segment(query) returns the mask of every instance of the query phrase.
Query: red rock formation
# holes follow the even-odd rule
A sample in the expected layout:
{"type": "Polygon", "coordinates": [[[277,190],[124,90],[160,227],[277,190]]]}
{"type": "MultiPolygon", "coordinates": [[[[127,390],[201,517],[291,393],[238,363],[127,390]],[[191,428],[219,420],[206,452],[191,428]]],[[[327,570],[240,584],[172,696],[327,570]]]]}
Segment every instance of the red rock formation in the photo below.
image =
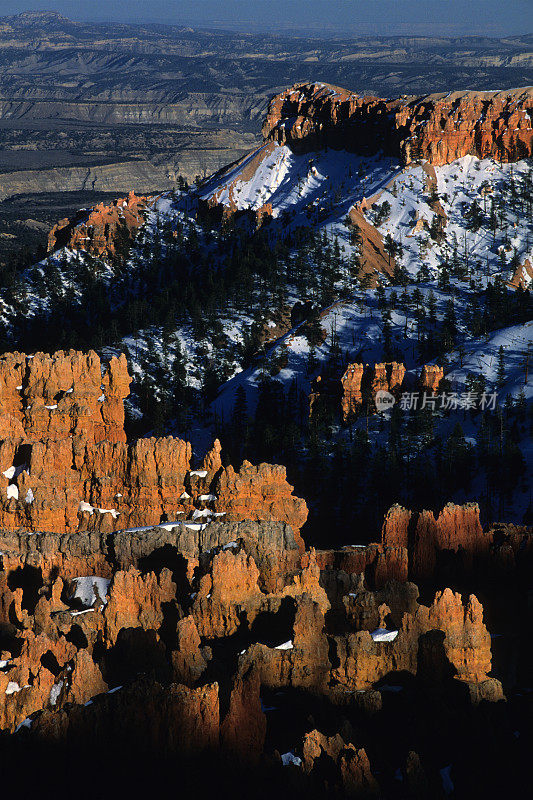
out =
{"type": "Polygon", "coordinates": [[[437,594],[431,607],[420,606],[412,622],[407,620],[404,627],[407,631],[412,624],[418,631],[441,630],[445,632],[444,648],[447,658],[456,670],[457,678],[464,681],[477,683],[485,680],[491,668],[491,657],[490,636],[483,622],[483,608],[475,596],[471,595],[464,607],[459,593],[453,593],[449,588],[437,594]]]}
{"type": "Polygon", "coordinates": [[[116,643],[118,635],[122,629],[141,627],[145,630],[151,630],[158,631],[164,619],[163,606],[176,598],[176,587],[172,580],[170,570],[163,569],[158,578],[153,572],[143,576],[138,570],[131,568],[127,572],[121,571],[116,572],[109,587],[109,599],[104,611],[105,629],[105,640],[108,645],[112,645],[116,643]]]}
{"type": "Polygon", "coordinates": [[[376,555],[373,566],[373,585],[378,589],[382,587],[388,582],[392,580],[404,582],[408,580],[408,551],[406,547],[400,546],[376,546],[376,555]]]}
{"type": "Polygon", "coordinates": [[[345,424],[357,410],[363,400],[364,385],[366,386],[369,397],[374,399],[378,391],[387,391],[397,397],[401,390],[406,370],[403,364],[395,362],[387,362],[383,363],[377,363],[372,367],[363,368],[362,364],[355,363],[349,364],[341,380],[341,410],[345,424]]]}
{"type": "Polygon", "coordinates": [[[531,289],[533,282],[533,266],[528,258],[526,258],[523,263],[516,268],[509,282],[509,285],[516,288],[531,289]]]}
{"type": "MultiPolygon", "coordinates": [[[[261,583],[261,570],[268,570],[268,556],[277,566],[280,552],[289,545],[289,529],[281,523],[214,523],[211,531],[151,531],[139,533],[49,535],[4,534],[1,541],[0,622],[8,652],[0,653],[0,727],[12,731],[30,715],[34,718],[28,735],[56,742],[92,742],[93,735],[111,735],[119,719],[121,741],[143,743],[160,754],[185,756],[219,750],[229,759],[258,764],[264,748],[266,725],[260,699],[260,686],[275,690],[291,687],[327,699],[332,716],[336,705],[361,704],[373,714],[382,702],[374,684],[392,672],[407,671],[417,676],[420,686],[446,687],[452,675],[466,688],[472,702],[502,699],[501,684],[488,676],[491,666],[490,637],[484,624],[481,606],[473,595],[465,604],[451,591],[438,592],[431,607],[417,604],[418,590],[412,583],[388,581],[379,591],[366,589],[361,575],[337,572],[344,616],[336,602],[334,634],[330,629],[327,571],[341,560],[344,567],[375,569],[376,584],[382,559],[398,565],[409,517],[408,511],[397,507],[388,512],[383,538],[396,543],[348,549],[333,555],[308,551],[290,573],[275,576],[284,582],[272,592],[261,583]],[[88,577],[97,568],[107,569],[111,582],[94,603],[81,610],[73,604],[70,578],[73,564],[88,577]],[[369,631],[388,626],[400,631],[394,641],[373,641],[369,631]],[[278,646],[261,645],[265,619],[271,636],[279,634],[278,646]],[[196,560],[195,570],[189,573],[175,556],[196,560]],[[109,685],[132,682],[115,693],[106,693],[109,685]],[[135,681],[136,670],[149,676],[143,681],[135,681]],[[171,559],[172,570],[164,565],[163,555],[171,559]],[[250,552],[253,541],[258,564],[250,552]],[[243,641],[253,642],[243,652],[243,641]],[[198,684],[216,678],[219,683],[198,684]],[[227,673],[232,662],[237,671],[227,673]]],[[[356,792],[373,785],[362,753],[334,738],[304,743],[304,771],[313,772],[316,759],[323,751],[335,763],[339,789],[356,792]]],[[[448,508],[440,523],[437,541],[446,542],[454,524],[470,524],[470,538],[478,538],[467,508],[462,514],[448,508]]],[[[511,527],[507,532],[518,552],[527,530],[511,527]]],[[[294,538],[291,549],[299,555],[294,538]]]]}
{"type": "Polygon", "coordinates": [[[301,569],[297,574],[292,577],[292,581],[282,589],[280,593],[282,597],[291,597],[295,598],[305,594],[317,604],[323,614],[329,610],[330,604],[326,592],[320,583],[321,571],[318,563],[315,549],[311,547],[310,551],[305,553],[301,560],[301,569]]]}
{"type": "Polygon", "coordinates": [[[492,157],[499,161],[510,162],[531,156],[533,152],[533,129],[530,111],[533,107],[533,90],[528,88],[497,92],[453,92],[446,95],[439,94],[408,100],[398,109],[395,120],[395,126],[400,136],[400,149],[403,161],[408,164],[415,159],[424,158],[436,166],[450,163],[456,159],[469,154],[483,158],[492,157]]]}
{"type": "Polygon", "coordinates": [[[343,418],[345,422],[354,414],[362,402],[361,382],[363,378],[364,366],[360,363],[349,364],[341,379],[342,389],[341,407],[343,418]]]}
{"type": "Polygon", "coordinates": [[[221,745],[223,751],[229,755],[246,764],[257,764],[262,754],[266,736],[267,724],[266,717],[262,710],[260,696],[260,677],[258,672],[253,666],[243,673],[238,672],[233,682],[228,713],[223,720],[220,727],[221,745]]]}
{"type": "Polygon", "coordinates": [[[286,482],[286,469],[282,466],[263,463],[255,467],[249,461],[244,461],[238,473],[231,466],[224,469],[215,482],[215,491],[217,498],[215,505],[216,511],[225,512],[227,520],[276,520],[288,523],[296,533],[305,523],[308,513],[305,501],[292,495],[293,488],[286,482]]]}
{"type": "Polygon", "coordinates": [[[322,693],[326,691],[330,668],[328,640],[325,633],[324,615],[318,603],[314,602],[307,593],[296,599],[296,610],[292,638],[286,642],[280,642],[280,646],[272,648],[262,644],[253,644],[242,657],[241,669],[253,664],[258,669],[262,684],[270,688],[288,687],[303,688],[313,692],[322,693]]]}
{"type": "Polygon", "coordinates": [[[406,370],[403,364],[395,362],[386,363],[376,363],[373,372],[373,377],[371,385],[371,393],[374,398],[378,391],[387,391],[397,396],[401,388],[406,370]]]}
{"type": "Polygon", "coordinates": [[[373,588],[381,588],[390,580],[407,581],[409,572],[409,559],[407,547],[373,543],[365,546],[347,546],[338,551],[330,550],[317,551],[316,558],[321,570],[321,583],[328,586],[328,596],[333,603],[332,596],[337,597],[337,589],[336,584],[340,576],[341,585],[340,590],[344,581],[343,575],[348,576],[366,574],[373,588]]]}
{"type": "Polygon", "coordinates": [[[210,572],[202,576],[200,580],[199,590],[195,598],[192,611],[200,636],[211,639],[231,635],[237,631],[245,611],[247,620],[252,622],[263,600],[263,596],[258,586],[259,572],[252,557],[241,551],[235,555],[231,550],[224,550],[215,555],[210,565],[210,572]]]}
{"type": "Polygon", "coordinates": [[[328,790],[335,788],[342,792],[343,797],[370,798],[381,796],[379,786],[371,771],[369,760],[364,749],[357,749],[353,744],[345,742],[340,734],[328,737],[315,729],[305,735],[302,750],[303,767],[306,773],[313,774],[315,762],[325,756],[332,760],[335,765],[337,771],[332,783],[328,781],[328,790]]]}
{"type": "Polygon", "coordinates": [[[108,206],[100,203],[89,211],[81,211],[71,219],[66,218],[57,223],[52,229],[48,238],[48,251],[52,252],[62,247],[84,251],[96,257],[114,257],[121,248],[127,248],[133,241],[139,228],[144,224],[150,198],[136,196],[132,190],[127,197],[118,199],[108,206]]]}
{"type": "MultiPolygon", "coordinates": [[[[339,667],[333,670],[334,677],[342,684],[353,690],[369,687],[391,672],[408,671],[416,675],[423,662],[419,658],[419,650],[421,643],[425,646],[424,634],[434,631],[443,631],[444,637],[438,640],[438,647],[433,654],[432,670],[442,670],[442,678],[454,676],[467,684],[481,684],[488,681],[497,693],[496,682],[487,675],[491,668],[490,636],[483,622],[483,613],[481,605],[473,595],[463,607],[460,594],[454,594],[449,588],[436,594],[433,604],[429,607],[420,605],[413,614],[405,613],[396,638],[389,642],[374,641],[367,630],[335,638],[339,667]]],[[[501,698],[501,684],[498,691],[501,698]]]]}
{"type": "Polygon", "coordinates": [[[265,141],[275,141],[281,144],[288,144],[295,149],[311,150],[326,146],[349,149],[348,129],[358,138],[358,149],[373,152],[386,144],[390,126],[389,113],[397,106],[397,101],[386,101],[376,97],[362,97],[341,88],[321,83],[300,83],[280,93],[271,100],[262,130],[265,141]]]}
{"type": "Polygon", "coordinates": [[[3,354],[0,358],[0,410],[3,430],[7,432],[12,423],[12,438],[21,439],[21,426],[27,441],[48,440],[57,441],[76,436],[83,437],[89,444],[107,440],[113,442],[125,442],[123,400],[129,393],[130,378],[125,357],[113,358],[104,366],[95,352],[91,351],[86,355],[72,350],[67,352],[60,351],[50,356],[41,352],[29,357],[21,353],[3,354]],[[13,422],[13,418],[20,422],[20,426],[13,422]]]}
{"type": "Polygon", "coordinates": [[[76,651],[76,647],[63,636],[57,636],[57,632],[50,637],[44,633],[36,634],[31,630],[24,630],[22,634],[22,648],[19,656],[9,659],[7,672],[0,673],[0,697],[4,698],[0,706],[0,728],[12,731],[31,714],[48,706],[58,707],[68,702],[86,702],[94,695],[107,690],[107,685],[103,679],[100,670],[86,650],[76,651]],[[54,673],[54,664],[59,672],[54,673]]]}
{"type": "Polygon", "coordinates": [[[447,552],[457,554],[457,569],[469,574],[474,568],[494,577],[512,573],[519,559],[529,559],[533,554],[533,539],[530,527],[499,524],[486,531],[482,529],[479,518],[479,507],[474,502],[461,505],[447,504],[437,517],[431,510],[414,514],[398,505],[392,506],[384,520],[380,544],[346,546],[339,550],[318,550],[315,555],[321,571],[321,584],[327,589],[329,601],[338,607],[342,605],[342,596],[349,591],[347,587],[353,585],[352,576],[364,574],[373,589],[379,589],[391,580],[433,582],[440,553],[447,552]]]}
{"type": "Polygon", "coordinates": [[[348,215],[351,223],[358,232],[360,239],[360,264],[358,272],[358,277],[369,276],[368,281],[370,286],[375,286],[380,273],[390,277],[394,275],[396,264],[394,257],[385,250],[385,243],[379,230],[366,219],[364,212],[368,205],[364,200],[350,208],[348,215]]]}
{"type": "Polygon", "coordinates": [[[209,486],[215,476],[222,467],[221,452],[221,445],[219,439],[215,439],[212,449],[208,451],[204,458],[201,469],[208,472],[206,482],[209,486]]]}
{"type": "Polygon", "coordinates": [[[456,552],[461,549],[465,556],[467,566],[472,564],[472,558],[486,554],[492,543],[492,536],[483,532],[479,518],[480,511],[478,504],[470,503],[461,506],[448,503],[435,520],[433,512],[422,511],[417,520],[410,559],[410,571],[415,579],[429,579],[432,575],[435,567],[438,551],[449,550],[456,552]]]}
{"type": "Polygon", "coordinates": [[[440,383],[444,376],[443,368],[437,365],[424,365],[421,373],[419,382],[421,391],[435,393],[438,391],[440,383]]]}
{"type": "Polygon", "coordinates": [[[51,356],[41,353],[30,356],[18,353],[4,354],[0,360],[0,474],[0,526],[10,531],[22,527],[27,530],[66,532],[92,530],[107,532],[128,528],[154,525],[186,515],[199,505],[203,507],[214,499],[208,488],[218,475],[219,495],[215,510],[232,520],[253,519],[282,520],[299,530],[307,516],[305,501],[293,497],[282,467],[244,464],[238,476],[231,468],[222,472],[220,441],[216,441],[204,460],[203,470],[190,472],[191,445],[173,437],[142,439],[127,445],[124,430],[124,398],[128,395],[130,379],[124,354],[103,366],[97,353],[60,352],[51,356]]]}
{"type": "Polygon", "coordinates": [[[406,370],[403,364],[404,363],[392,362],[387,365],[388,385],[388,391],[397,396],[401,390],[406,370]]]}
{"type": "Polygon", "coordinates": [[[405,98],[389,101],[374,97],[362,97],[346,90],[320,83],[297,84],[272,98],[263,127],[264,140],[285,143],[298,150],[311,150],[324,146],[361,152],[382,150],[400,157],[405,164],[424,158],[434,165],[443,165],[470,153],[481,158],[492,157],[500,161],[515,161],[533,154],[533,129],[530,112],[533,107],[533,89],[529,88],[497,92],[457,92],[405,98]]]}
{"type": "Polygon", "coordinates": [[[200,649],[201,641],[193,617],[187,616],[177,622],[177,647],[171,654],[174,682],[192,686],[199,680],[207,667],[207,663],[200,649]]]}
{"type": "Polygon", "coordinates": [[[408,547],[408,533],[411,516],[411,512],[395,503],[389,510],[385,518],[382,530],[382,545],[402,547],[408,547]]]}
{"type": "Polygon", "coordinates": [[[162,686],[156,682],[139,681],[114,693],[109,693],[87,707],[75,706],[64,708],[57,712],[49,710],[43,712],[33,724],[31,730],[32,739],[48,744],[75,743],[80,747],[94,748],[99,745],[101,736],[111,744],[118,734],[124,746],[132,745],[137,753],[141,751],[149,755],[191,757],[210,754],[219,749],[220,723],[218,684],[214,683],[192,689],[181,685],[162,686]],[[120,719],[120,732],[116,727],[120,719]]]}

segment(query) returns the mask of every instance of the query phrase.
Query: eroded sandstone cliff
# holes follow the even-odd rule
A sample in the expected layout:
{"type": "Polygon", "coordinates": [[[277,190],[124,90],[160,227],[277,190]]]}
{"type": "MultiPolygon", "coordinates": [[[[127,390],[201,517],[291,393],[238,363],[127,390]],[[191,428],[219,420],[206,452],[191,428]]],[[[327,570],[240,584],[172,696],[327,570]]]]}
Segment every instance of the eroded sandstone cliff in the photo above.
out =
{"type": "Polygon", "coordinates": [[[374,153],[380,150],[400,158],[404,164],[423,159],[434,165],[443,165],[469,154],[482,158],[491,157],[501,161],[516,161],[533,153],[533,89],[528,88],[499,92],[475,92],[469,91],[385,100],[381,98],[361,96],[341,88],[322,83],[300,83],[282,92],[271,100],[263,127],[263,139],[289,145],[300,152],[328,146],[332,148],[374,153]]]}
{"type": "Polygon", "coordinates": [[[52,355],[7,353],[0,358],[0,479],[0,526],[12,531],[20,527],[34,531],[68,532],[90,530],[111,531],[186,520],[194,527],[201,526],[207,518],[227,515],[230,520],[257,519],[287,521],[297,532],[307,518],[306,502],[293,496],[283,467],[245,464],[237,475],[231,468],[223,471],[218,441],[206,457],[203,470],[191,470],[191,445],[174,437],[142,439],[127,444],[124,429],[124,399],[129,393],[130,378],[125,357],[113,358],[104,366],[97,353],[59,352],[52,355]]]}
{"type": "Polygon", "coordinates": [[[144,223],[148,209],[147,197],[138,197],[131,190],[128,197],[118,199],[108,206],[100,203],[90,210],[81,211],[72,219],[65,218],[57,223],[52,229],[48,238],[48,251],[52,252],[63,247],[84,251],[95,257],[111,258],[124,254],[134,239],[138,228],[144,223]],[[120,247],[123,252],[117,254],[120,247]]]}

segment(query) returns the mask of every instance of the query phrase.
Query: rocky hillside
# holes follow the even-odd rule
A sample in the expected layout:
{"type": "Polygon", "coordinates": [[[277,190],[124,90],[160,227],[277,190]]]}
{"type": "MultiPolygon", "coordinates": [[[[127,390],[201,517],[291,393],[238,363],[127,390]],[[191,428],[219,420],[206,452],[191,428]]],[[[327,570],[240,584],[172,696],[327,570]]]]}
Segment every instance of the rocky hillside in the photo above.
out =
{"type": "Polygon", "coordinates": [[[523,523],[531,513],[528,487],[531,477],[530,377],[532,234],[530,89],[475,95],[471,93],[390,101],[359,97],[333,87],[313,84],[292,88],[271,101],[262,146],[192,189],[141,198],[133,195],[59,221],[49,236],[49,258],[17,275],[3,296],[6,345],[30,351],[37,347],[97,347],[106,358],[127,352],[133,384],[127,403],[127,428],[133,435],[172,432],[191,440],[200,460],[216,436],[234,460],[286,462],[291,481],[310,501],[312,541],[320,544],[328,517],[337,520],[330,536],[340,543],[343,520],[360,518],[374,532],[392,501],[423,509],[429,495],[435,508],[448,501],[478,501],[488,523],[504,517],[523,523]],[[358,474],[359,499],[350,502],[349,475],[363,452],[373,467],[358,474]],[[377,391],[391,392],[395,406],[391,413],[375,413],[377,391]],[[343,499],[332,510],[330,492],[341,483],[343,499]],[[61,333],[53,322],[59,314],[65,320],[61,333]],[[438,400],[424,401],[424,392],[438,395],[438,400]],[[508,467],[502,472],[496,467],[502,457],[508,467]]]}
{"type": "Polygon", "coordinates": [[[195,797],[270,797],[416,799],[520,796],[528,780],[533,728],[530,704],[531,638],[533,391],[531,382],[533,223],[531,91],[380,101],[315,83],[294,88],[272,99],[262,146],[195,186],[144,197],[131,193],[60,220],[49,233],[47,258],[11,271],[0,294],[4,351],[0,359],[0,721],[6,764],[1,785],[23,796],[50,795],[41,778],[54,766],[53,793],[143,795],[175,786],[195,797]],[[80,781],[81,758],[94,769],[95,781],[80,781]]]}
{"type": "Polygon", "coordinates": [[[46,243],[40,224],[49,226],[67,204],[95,205],[105,192],[151,194],[203,178],[245,154],[259,143],[261,125],[270,97],[287,84],[318,79],[347,87],[362,94],[390,98],[402,92],[412,95],[464,87],[472,90],[503,89],[533,83],[533,57],[530,37],[483,38],[370,37],[346,33],[346,38],[296,36],[279,28],[269,36],[175,26],[130,24],[129,18],[118,24],[97,25],[70,20],[56,13],[33,11],[0,18],[0,270],[19,260],[21,246],[35,251],[46,243]],[[84,193],[79,200],[64,193],[84,193]]]}

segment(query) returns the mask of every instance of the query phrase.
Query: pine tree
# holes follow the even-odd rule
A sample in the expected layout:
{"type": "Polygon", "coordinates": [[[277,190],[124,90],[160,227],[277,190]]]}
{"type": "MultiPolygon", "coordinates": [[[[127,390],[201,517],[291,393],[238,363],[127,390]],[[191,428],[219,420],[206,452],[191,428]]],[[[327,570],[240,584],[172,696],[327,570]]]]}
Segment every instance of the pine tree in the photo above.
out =
{"type": "Polygon", "coordinates": [[[248,418],[246,392],[244,387],[241,383],[237,389],[235,395],[235,401],[232,414],[232,432],[235,439],[237,449],[242,450],[244,446],[247,432],[248,418]]]}
{"type": "Polygon", "coordinates": [[[504,350],[503,345],[500,345],[498,352],[497,378],[497,386],[500,387],[505,383],[506,372],[505,367],[505,363],[504,350]]]}
{"type": "Polygon", "coordinates": [[[432,289],[430,290],[427,298],[428,314],[428,318],[431,325],[435,326],[437,321],[436,312],[437,308],[437,304],[435,296],[432,289]]]}
{"type": "Polygon", "coordinates": [[[381,280],[379,280],[376,287],[377,302],[378,308],[382,309],[386,308],[387,304],[387,298],[385,288],[381,280]]]}

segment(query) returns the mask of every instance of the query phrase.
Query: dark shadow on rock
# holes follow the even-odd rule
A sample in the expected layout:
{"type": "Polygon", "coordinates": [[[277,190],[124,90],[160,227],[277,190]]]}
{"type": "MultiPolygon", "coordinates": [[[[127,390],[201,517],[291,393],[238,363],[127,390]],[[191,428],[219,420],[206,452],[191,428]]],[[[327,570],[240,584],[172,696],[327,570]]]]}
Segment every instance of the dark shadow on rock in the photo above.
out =
{"type": "Polygon", "coordinates": [[[42,569],[27,565],[23,567],[18,567],[10,572],[8,578],[8,587],[12,592],[19,588],[23,589],[22,608],[33,614],[37,603],[39,599],[39,591],[43,585],[42,569]]]}
{"type": "Polygon", "coordinates": [[[101,667],[105,680],[111,686],[120,685],[131,681],[139,675],[149,675],[157,680],[166,681],[170,680],[171,672],[166,656],[166,649],[164,643],[157,639],[156,631],[139,628],[123,628],[118,635],[116,644],[103,654],[101,667]]]}
{"type": "Polygon", "coordinates": [[[270,647],[274,647],[293,638],[293,630],[297,606],[293,598],[287,597],[281,601],[279,608],[276,612],[265,611],[260,613],[254,620],[250,629],[251,642],[258,642],[266,645],[270,647]]]}

